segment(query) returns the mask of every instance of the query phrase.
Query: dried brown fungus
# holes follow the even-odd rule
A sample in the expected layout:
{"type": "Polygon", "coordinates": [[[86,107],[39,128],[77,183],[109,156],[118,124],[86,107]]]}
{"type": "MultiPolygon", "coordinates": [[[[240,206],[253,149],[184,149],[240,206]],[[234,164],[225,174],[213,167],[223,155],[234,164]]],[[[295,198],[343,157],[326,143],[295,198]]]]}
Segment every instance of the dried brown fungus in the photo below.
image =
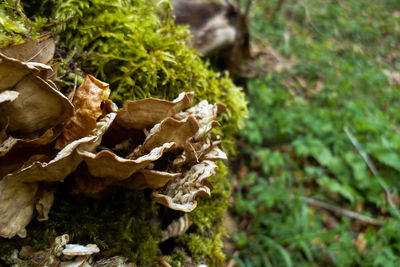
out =
{"type": "Polygon", "coordinates": [[[50,34],[46,34],[36,39],[32,39],[20,44],[18,44],[3,48],[0,49],[0,52],[9,57],[17,59],[24,62],[36,62],[46,64],[52,59],[55,51],[55,44],[54,40],[50,34]]]}
{"type": "Polygon", "coordinates": [[[182,178],[176,178],[168,183],[165,187],[159,190],[153,191],[152,197],[155,201],[172,209],[189,212],[195,209],[197,205],[195,198],[197,195],[210,196],[210,189],[207,185],[207,179],[215,173],[214,169],[217,167],[212,161],[204,161],[199,164],[195,165],[189,170],[184,175],[182,178]]]}
{"type": "MultiPolygon", "coordinates": [[[[51,68],[44,64],[50,61],[54,53],[54,41],[49,35],[35,40],[31,40],[23,44],[0,50],[0,215],[0,237],[11,238],[16,235],[26,237],[25,227],[33,218],[36,210],[38,221],[47,220],[54,199],[55,183],[63,181],[71,173],[75,183],[71,192],[97,198],[110,186],[121,186],[137,189],[149,188],[153,190],[152,199],[172,209],[188,212],[196,208],[196,195],[210,195],[213,186],[206,180],[214,174],[216,166],[213,161],[227,158],[220,147],[221,141],[211,130],[220,124],[216,121],[217,114],[226,108],[221,104],[212,105],[205,100],[190,108],[194,97],[193,92],[182,93],[173,101],[154,99],[145,99],[125,102],[120,110],[108,98],[110,90],[107,84],[88,75],[83,83],[70,98],[65,97],[47,78],[51,68]]],[[[81,251],[87,251],[93,248],[81,247],[81,251]]],[[[64,248],[66,254],[73,247],[64,248]]]]}
{"type": "Polygon", "coordinates": [[[142,129],[153,126],[158,123],[162,120],[173,115],[186,108],[191,106],[193,101],[194,95],[193,91],[186,93],[181,93],[175,100],[171,101],[150,98],[141,100],[131,101],[124,101],[123,108],[118,111],[116,122],[126,128],[142,129]]]}
{"type": "MultiPolygon", "coordinates": [[[[83,160],[77,152],[78,148],[92,151],[101,143],[101,137],[108,128],[117,114],[111,113],[97,123],[97,127],[92,133],[85,137],[75,141],[68,145],[56,155],[54,159],[48,162],[38,161],[34,161],[30,164],[26,164],[16,171],[7,175],[0,180],[0,214],[3,214],[0,218],[0,236],[10,238],[17,234],[21,237],[25,237],[26,233],[25,226],[29,223],[32,218],[39,188],[39,182],[53,182],[62,181],[78,167],[79,163],[83,160]]],[[[46,218],[51,205],[48,200],[44,206],[40,201],[43,197],[39,199],[38,205],[42,205],[43,215],[38,218],[46,218]]]]}

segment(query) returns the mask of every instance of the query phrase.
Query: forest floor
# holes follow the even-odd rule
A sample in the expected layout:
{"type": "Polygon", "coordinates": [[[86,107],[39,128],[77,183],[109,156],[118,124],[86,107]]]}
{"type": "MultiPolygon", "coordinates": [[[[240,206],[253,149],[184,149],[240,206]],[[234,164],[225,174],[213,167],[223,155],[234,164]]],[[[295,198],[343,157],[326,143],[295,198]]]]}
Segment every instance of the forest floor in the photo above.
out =
{"type": "Polygon", "coordinates": [[[399,266],[400,262],[400,178],[400,3],[396,0],[369,1],[365,0],[338,0],[264,1],[254,3],[252,19],[253,46],[258,53],[258,61],[253,65],[256,75],[248,80],[247,93],[250,115],[246,126],[237,141],[239,152],[232,166],[235,181],[230,212],[229,227],[230,238],[226,244],[226,250],[231,259],[230,266],[235,263],[239,266],[399,266]]]}

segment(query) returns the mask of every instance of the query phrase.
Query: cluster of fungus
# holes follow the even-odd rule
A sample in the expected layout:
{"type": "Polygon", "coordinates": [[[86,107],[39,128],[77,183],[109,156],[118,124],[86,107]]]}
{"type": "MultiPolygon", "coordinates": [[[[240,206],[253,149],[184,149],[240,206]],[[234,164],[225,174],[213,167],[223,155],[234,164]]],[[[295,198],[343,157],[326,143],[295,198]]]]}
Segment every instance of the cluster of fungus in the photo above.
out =
{"type": "Polygon", "coordinates": [[[53,202],[56,185],[68,178],[73,179],[71,194],[78,194],[92,197],[101,197],[111,188],[121,186],[134,189],[152,189],[151,197],[157,202],[172,209],[189,212],[196,207],[196,195],[204,195],[209,196],[213,186],[206,180],[214,174],[216,166],[214,161],[227,158],[225,154],[220,148],[221,139],[210,130],[219,125],[216,119],[218,113],[225,111],[224,104],[213,104],[203,101],[193,106],[194,93],[190,92],[181,93],[175,100],[171,101],[150,98],[133,101],[126,101],[120,109],[109,99],[110,90],[108,85],[88,74],[81,86],[67,95],[62,95],[55,82],[56,68],[46,65],[53,57],[55,49],[54,41],[49,35],[0,50],[0,237],[11,238],[16,235],[26,237],[26,225],[37,215],[38,221],[47,220],[53,202]]]}

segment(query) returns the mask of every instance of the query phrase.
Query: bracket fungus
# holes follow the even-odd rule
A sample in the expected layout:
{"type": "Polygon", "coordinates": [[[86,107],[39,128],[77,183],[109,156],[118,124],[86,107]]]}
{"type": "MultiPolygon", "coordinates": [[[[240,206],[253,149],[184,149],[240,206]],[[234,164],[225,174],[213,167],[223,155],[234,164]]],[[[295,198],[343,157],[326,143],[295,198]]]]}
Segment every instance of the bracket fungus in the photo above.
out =
{"type": "Polygon", "coordinates": [[[73,113],[73,107],[66,97],[61,94],[57,89],[40,77],[35,75],[28,75],[18,82],[12,89],[19,93],[18,97],[12,102],[2,103],[0,107],[0,114],[9,119],[9,123],[8,128],[10,132],[29,133],[41,132],[54,127],[66,121],[73,113]]]}
{"type": "Polygon", "coordinates": [[[6,90],[2,92],[0,92],[0,103],[8,101],[12,101],[16,99],[18,97],[19,93],[20,92],[10,90],[6,90]]]}
{"type": "MultiPolygon", "coordinates": [[[[31,140],[8,138],[9,145],[2,144],[0,156],[7,162],[15,160],[10,151],[16,151],[20,153],[30,146],[42,148],[31,151],[31,155],[23,161],[18,160],[13,169],[3,173],[0,182],[0,211],[3,215],[0,219],[0,236],[10,238],[16,235],[26,237],[25,227],[34,216],[36,210],[39,221],[47,220],[54,197],[54,190],[45,188],[53,182],[63,182],[66,177],[72,173],[75,178],[75,192],[92,196],[101,194],[106,187],[113,185],[122,185],[131,188],[149,188],[154,190],[152,196],[154,200],[173,209],[191,212],[196,206],[195,195],[210,195],[211,185],[205,180],[213,174],[216,166],[211,160],[227,158],[219,147],[220,142],[211,141],[216,135],[208,132],[215,126],[216,106],[201,103],[186,112],[180,111],[192,102],[193,93],[183,93],[174,101],[146,99],[130,102],[130,106],[139,107],[138,123],[133,115],[123,108],[117,112],[115,107],[108,102],[108,108],[104,108],[109,92],[108,86],[89,75],[82,86],[77,89],[73,102],[76,112],[66,120],[54,120],[38,127],[48,130],[41,136],[31,140]],[[117,142],[125,145],[125,153],[114,151],[106,147],[116,147],[117,143],[111,144],[102,136],[123,130],[125,134],[117,142]],[[191,142],[208,143],[188,153],[187,148],[191,142]],[[189,155],[183,158],[183,154],[199,154],[196,158],[200,163],[193,161],[189,155]],[[61,131],[53,131],[54,127],[60,126],[61,121],[65,122],[61,131]],[[157,103],[171,108],[155,109],[157,103]],[[149,115],[146,121],[144,114],[151,114],[154,109],[157,115],[149,115]],[[86,169],[85,177],[80,176],[82,169],[86,169]],[[89,121],[94,122],[94,127],[90,126],[89,121]],[[180,164],[173,164],[180,158],[180,164]],[[41,150],[42,155],[34,153],[41,150]],[[202,108],[213,110],[211,113],[202,108]],[[143,134],[137,135],[137,129],[143,134]],[[56,134],[57,140],[53,142],[56,134]]],[[[10,121],[19,121],[18,113],[12,116],[0,109],[10,121]]],[[[57,105],[61,109],[69,109],[69,105],[57,105]]],[[[15,129],[23,131],[26,126],[15,129]]],[[[61,96],[62,102],[67,99],[61,96]]]]}
{"type": "Polygon", "coordinates": [[[153,189],[151,196],[155,201],[172,209],[188,212],[196,208],[196,195],[210,195],[212,186],[207,180],[215,171],[216,165],[212,161],[226,158],[225,153],[221,150],[219,137],[210,130],[220,124],[216,121],[217,113],[225,111],[225,106],[221,104],[210,104],[205,100],[190,108],[194,98],[194,92],[183,92],[173,101],[152,98],[133,101],[126,101],[120,110],[108,97],[110,93],[109,85],[88,74],[81,86],[76,90],[70,99],[63,95],[46,77],[50,67],[46,65],[54,54],[54,40],[49,37],[43,37],[37,40],[30,40],[23,44],[0,50],[0,215],[0,237],[11,238],[16,235],[26,237],[26,226],[37,213],[38,222],[47,220],[52,205],[57,184],[62,182],[69,176],[73,178],[72,193],[81,194],[93,197],[101,197],[107,188],[114,186],[122,186],[135,189],[153,189]],[[27,50],[35,52],[26,56],[27,50]]]}
{"type": "Polygon", "coordinates": [[[164,119],[175,114],[184,109],[191,106],[193,101],[194,96],[194,92],[182,92],[177,98],[172,101],[163,100],[151,98],[147,99],[132,101],[125,101],[122,108],[118,111],[118,115],[116,121],[120,124],[126,128],[144,129],[144,128],[152,126],[164,119]]]}
{"type": "Polygon", "coordinates": [[[2,48],[0,50],[1,53],[9,57],[14,58],[20,61],[25,62],[36,62],[46,64],[52,59],[55,51],[55,43],[53,38],[51,34],[45,34],[36,39],[32,39],[28,40],[23,43],[17,44],[10,46],[2,48]]]}
{"type": "Polygon", "coordinates": [[[186,172],[183,177],[176,178],[169,183],[163,188],[152,193],[152,198],[159,203],[169,207],[169,208],[186,212],[189,212],[196,208],[197,204],[195,198],[197,195],[210,196],[211,189],[209,183],[207,183],[207,179],[214,174],[214,170],[217,166],[211,161],[204,161],[199,164],[194,165],[191,169],[186,172]]]}
{"type": "MultiPolygon", "coordinates": [[[[87,136],[75,141],[68,145],[62,150],[49,162],[43,161],[43,159],[48,159],[45,155],[41,158],[34,156],[29,160],[19,169],[4,176],[0,181],[0,212],[2,215],[0,218],[0,236],[10,238],[17,234],[19,237],[26,237],[26,232],[25,227],[33,217],[35,205],[40,204],[40,198],[37,202],[37,193],[44,182],[53,182],[62,181],[77,168],[82,159],[77,152],[77,148],[84,148],[88,150],[94,150],[99,144],[102,136],[115,117],[116,113],[110,113],[103,119],[98,122],[95,130],[87,136]]],[[[46,205],[46,212],[48,213],[50,209],[51,203],[46,205]]],[[[47,214],[38,218],[46,218],[47,214]]]]}

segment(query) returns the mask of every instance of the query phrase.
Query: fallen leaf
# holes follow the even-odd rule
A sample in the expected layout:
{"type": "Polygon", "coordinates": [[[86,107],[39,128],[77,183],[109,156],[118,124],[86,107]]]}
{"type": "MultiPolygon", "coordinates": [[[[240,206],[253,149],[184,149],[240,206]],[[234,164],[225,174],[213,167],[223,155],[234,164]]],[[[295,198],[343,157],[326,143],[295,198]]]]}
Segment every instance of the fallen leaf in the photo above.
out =
{"type": "Polygon", "coordinates": [[[365,238],[365,233],[360,233],[357,238],[358,239],[353,240],[353,242],[357,249],[361,255],[364,253],[366,245],[367,245],[367,240],[365,238]]]}
{"type": "Polygon", "coordinates": [[[87,75],[82,85],[77,90],[72,102],[75,108],[75,115],[68,120],[60,137],[57,139],[55,147],[57,149],[61,149],[73,141],[87,135],[92,130],[96,127],[96,121],[103,113],[101,107],[101,103],[106,100],[107,100],[110,93],[109,85],[98,80],[91,75],[87,75]]]}
{"type": "Polygon", "coordinates": [[[400,72],[398,71],[383,70],[383,72],[387,78],[389,83],[391,86],[395,86],[400,87],[400,72]]]}

